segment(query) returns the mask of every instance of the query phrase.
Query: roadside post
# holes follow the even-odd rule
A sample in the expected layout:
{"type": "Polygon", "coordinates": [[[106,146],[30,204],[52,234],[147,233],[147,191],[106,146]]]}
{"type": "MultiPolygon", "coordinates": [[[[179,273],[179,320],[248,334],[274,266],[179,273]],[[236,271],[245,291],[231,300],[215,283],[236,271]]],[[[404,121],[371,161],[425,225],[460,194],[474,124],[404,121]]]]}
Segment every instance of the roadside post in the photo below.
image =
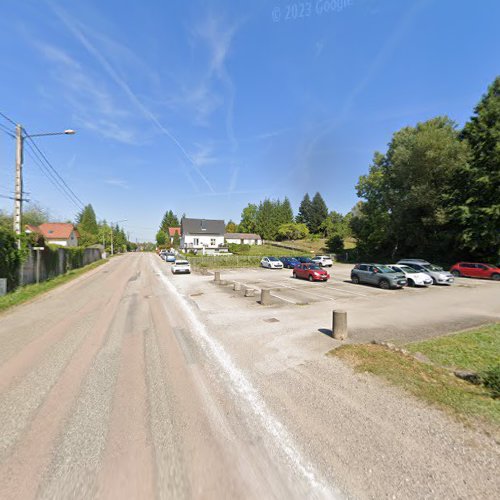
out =
{"type": "Polygon", "coordinates": [[[241,289],[241,283],[237,282],[234,282],[233,286],[233,290],[236,291],[240,291],[241,289]]]}
{"type": "Polygon", "coordinates": [[[6,295],[7,291],[7,279],[5,278],[0,278],[0,297],[6,295]]]}
{"type": "Polygon", "coordinates": [[[33,251],[34,249],[36,252],[37,257],[36,262],[36,284],[39,284],[40,272],[40,251],[44,251],[44,247],[33,247],[33,251]]]}
{"type": "Polygon", "coordinates": [[[261,295],[260,304],[263,305],[269,305],[271,302],[271,297],[270,290],[268,289],[262,289],[261,291],[261,295]]]}
{"type": "Polygon", "coordinates": [[[346,340],[348,331],[347,324],[347,312],[343,310],[334,310],[332,318],[332,335],[334,339],[341,340],[346,340]]]}
{"type": "Polygon", "coordinates": [[[221,279],[220,278],[220,271],[215,271],[214,274],[214,280],[216,283],[220,283],[221,279]]]}

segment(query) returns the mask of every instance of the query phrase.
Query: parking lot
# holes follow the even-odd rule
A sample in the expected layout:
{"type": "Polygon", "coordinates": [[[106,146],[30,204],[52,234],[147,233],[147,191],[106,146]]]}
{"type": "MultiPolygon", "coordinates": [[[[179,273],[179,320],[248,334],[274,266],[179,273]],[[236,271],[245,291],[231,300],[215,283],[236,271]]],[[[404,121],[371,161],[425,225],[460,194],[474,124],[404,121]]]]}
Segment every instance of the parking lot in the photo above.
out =
{"type": "MultiPolygon", "coordinates": [[[[221,269],[221,277],[228,284],[215,288],[212,283],[210,289],[218,305],[232,309],[236,307],[253,312],[273,310],[273,316],[286,323],[292,328],[300,324],[318,325],[318,330],[327,333],[331,323],[331,313],[335,308],[348,311],[350,335],[352,341],[365,341],[375,339],[402,341],[417,340],[500,320],[500,282],[479,279],[457,278],[452,286],[432,286],[425,288],[410,288],[383,290],[374,286],[353,284],[350,280],[351,265],[337,264],[327,270],[332,278],[327,282],[311,283],[305,280],[293,279],[291,269],[265,269],[261,268],[221,269]],[[242,289],[248,287],[257,291],[253,298],[244,297],[242,293],[233,291],[233,282],[241,283],[242,289]],[[272,297],[272,304],[264,307],[258,304],[261,289],[269,289],[272,297]]],[[[193,287],[198,288],[202,281],[209,284],[214,277],[192,275],[192,279],[179,284],[188,291],[193,287]]]]}

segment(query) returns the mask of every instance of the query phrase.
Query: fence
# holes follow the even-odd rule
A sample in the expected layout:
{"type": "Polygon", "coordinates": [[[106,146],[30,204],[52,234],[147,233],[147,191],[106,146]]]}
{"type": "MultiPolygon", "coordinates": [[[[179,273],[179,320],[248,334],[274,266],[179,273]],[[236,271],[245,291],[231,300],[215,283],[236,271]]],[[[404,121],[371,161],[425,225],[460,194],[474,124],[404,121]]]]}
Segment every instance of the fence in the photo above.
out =
{"type": "MultiPolygon", "coordinates": [[[[102,258],[101,251],[99,248],[51,248],[46,246],[44,250],[39,252],[40,263],[39,264],[39,281],[41,282],[54,277],[65,273],[70,270],[82,267],[102,258]]],[[[36,251],[30,249],[27,260],[23,263],[21,273],[22,279],[21,283],[24,285],[36,282],[37,264],[37,258],[36,251]]]]}

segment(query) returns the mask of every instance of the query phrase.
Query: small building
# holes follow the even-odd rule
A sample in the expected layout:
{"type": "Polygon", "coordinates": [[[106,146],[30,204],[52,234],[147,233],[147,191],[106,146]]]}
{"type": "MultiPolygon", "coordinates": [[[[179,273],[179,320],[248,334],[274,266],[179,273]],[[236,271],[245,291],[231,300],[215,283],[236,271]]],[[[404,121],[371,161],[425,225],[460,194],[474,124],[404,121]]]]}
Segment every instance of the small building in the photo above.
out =
{"type": "Polygon", "coordinates": [[[233,243],[234,244],[262,245],[263,241],[259,234],[246,233],[225,233],[225,240],[227,244],[233,243]]]}
{"type": "Polygon", "coordinates": [[[204,254],[227,253],[227,248],[224,241],[225,225],[224,220],[197,219],[184,217],[181,221],[181,237],[180,248],[185,251],[189,251],[200,252],[204,254]]]}
{"type": "Polygon", "coordinates": [[[57,245],[68,247],[74,247],[78,246],[79,233],[73,224],[69,223],[44,223],[38,226],[26,225],[25,230],[26,233],[37,233],[42,235],[47,243],[57,245]]]}
{"type": "Polygon", "coordinates": [[[169,227],[168,230],[170,242],[172,244],[174,240],[174,235],[177,234],[178,234],[180,238],[181,234],[181,228],[179,227],[169,227]]]}

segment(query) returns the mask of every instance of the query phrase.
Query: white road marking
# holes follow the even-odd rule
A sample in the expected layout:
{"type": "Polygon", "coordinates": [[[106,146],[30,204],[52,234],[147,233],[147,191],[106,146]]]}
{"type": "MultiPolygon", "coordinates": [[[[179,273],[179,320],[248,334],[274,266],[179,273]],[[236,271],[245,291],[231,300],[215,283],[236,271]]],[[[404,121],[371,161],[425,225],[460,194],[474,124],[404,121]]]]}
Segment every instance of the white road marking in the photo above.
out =
{"type": "MultiPolygon", "coordinates": [[[[165,287],[170,292],[184,312],[189,322],[192,334],[197,336],[206,348],[204,352],[209,352],[227,375],[232,383],[232,388],[246,401],[265,429],[274,439],[276,447],[281,450],[288,459],[287,463],[299,474],[304,478],[315,493],[327,498],[341,498],[340,493],[327,485],[317,478],[317,474],[312,465],[305,460],[297,449],[291,437],[286,429],[281,423],[271,412],[259,394],[241,370],[237,368],[230,356],[225,350],[208,332],[205,326],[198,318],[186,299],[176,288],[166,276],[162,273],[159,278],[165,287]]],[[[155,267],[158,265],[153,263],[155,267]]]]}
{"type": "Polygon", "coordinates": [[[294,287],[287,285],[267,280],[259,279],[257,280],[260,281],[270,283],[276,286],[281,287],[288,288],[297,291],[301,293],[304,293],[318,297],[324,300],[326,299],[329,300],[334,301],[334,299],[330,297],[326,297],[315,293],[300,289],[301,288],[294,287]]]}
{"type": "Polygon", "coordinates": [[[278,294],[273,293],[270,295],[281,300],[297,305],[298,303],[294,301],[277,295],[278,294]]]}

